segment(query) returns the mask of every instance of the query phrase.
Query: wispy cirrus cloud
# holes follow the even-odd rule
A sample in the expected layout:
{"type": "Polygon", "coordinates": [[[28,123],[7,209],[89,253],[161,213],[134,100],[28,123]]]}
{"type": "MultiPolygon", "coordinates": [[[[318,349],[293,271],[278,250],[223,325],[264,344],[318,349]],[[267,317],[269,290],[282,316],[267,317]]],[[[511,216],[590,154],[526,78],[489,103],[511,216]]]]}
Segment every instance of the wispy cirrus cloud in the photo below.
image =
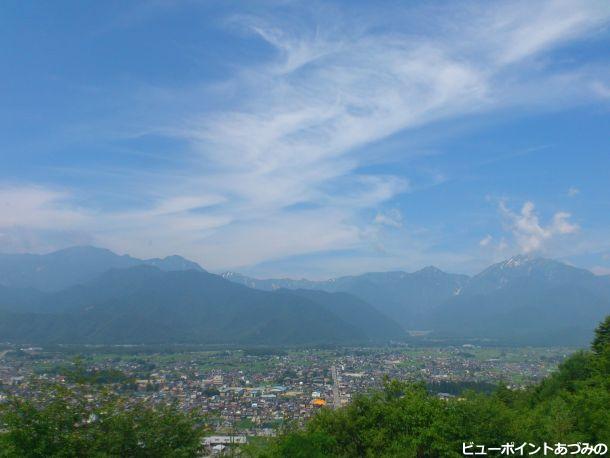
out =
{"type": "Polygon", "coordinates": [[[84,218],[82,211],[75,207],[71,201],[69,193],[45,188],[38,186],[20,186],[15,185],[0,187],[0,227],[4,228],[8,227],[25,226],[35,229],[67,229],[82,222],[84,218]]]}
{"type": "Polygon", "coordinates": [[[403,217],[400,211],[396,209],[391,209],[384,212],[378,212],[373,220],[373,224],[383,225],[391,227],[399,228],[403,226],[403,217]]]}
{"type": "MultiPolygon", "coordinates": [[[[406,173],[366,171],[366,166],[380,159],[367,156],[366,147],[398,133],[448,119],[502,110],[515,106],[537,107],[580,102],[587,90],[594,97],[586,72],[565,67],[554,69],[547,54],[562,44],[590,36],[610,19],[610,10],[605,2],[544,1],[533,9],[530,2],[446,4],[439,15],[429,15],[427,8],[393,9],[384,16],[355,14],[339,9],[331,24],[325,17],[327,11],[318,4],[297,4],[291,12],[307,16],[307,20],[294,20],[295,15],[282,15],[265,8],[248,16],[232,15],[227,21],[231,28],[247,34],[273,54],[267,60],[236,69],[229,82],[226,104],[198,110],[197,100],[206,105],[205,91],[191,87],[150,91],[171,107],[173,97],[193,97],[186,110],[170,109],[171,119],[160,113],[146,131],[186,142],[188,161],[179,180],[138,180],[131,192],[145,196],[146,204],[121,211],[78,206],[77,193],[25,186],[21,192],[25,211],[0,216],[0,226],[79,231],[92,234],[92,239],[110,247],[140,255],[187,254],[213,269],[249,266],[285,257],[326,251],[366,249],[369,218],[364,213],[374,211],[380,225],[396,226],[397,219],[382,208],[411,187],[406,173]],[[397,26],[390,18],[408,16],[409,29],[397,26]]],[[[517,213],[504,209],[524,250],[537,250],[549,237],[574,230],[566,214],[561,213],[547,226],[541,226],[531,205],[517,213]]],[[[403,251],[396,248],[396,257],[387,261],[395,264],[403,251]]],[[[402,159],[416,155],[417,151],[406,150],[402,159]]]]}
{"type": "Polygon", "coordinates": [[[486,236],[482,238],[479,242],[479,245],[482,247],[486,247],[490,245],[491,242],[492,244],[493,238],[490,234],[487,234],[486,236]]]}
{"type": "Polygon", "coordinates": [[[571,186],[568,188],[567,195],[570,197],[574,197],[580,194],[580,189],[575,186],[571,186]]]}

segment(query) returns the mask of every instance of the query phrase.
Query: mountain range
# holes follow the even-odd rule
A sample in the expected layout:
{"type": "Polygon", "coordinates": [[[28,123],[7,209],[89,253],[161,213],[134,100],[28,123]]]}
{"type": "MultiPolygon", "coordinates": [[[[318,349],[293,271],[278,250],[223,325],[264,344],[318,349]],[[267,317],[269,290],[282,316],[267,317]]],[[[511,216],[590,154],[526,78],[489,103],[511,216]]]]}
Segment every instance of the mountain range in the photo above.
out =
{"type": "Polygon", "coordinates": [[[231,272],[216,276],[193,262],[178,256],[143,260],[93,247],[75,247],[45,255],[16,254],[0,255],[0,341],[27,342],[130,344],[141,343],[179,343],[276,345],[365,344],[422,339],[408,336],[424,335],[423,342],[449,341],[471,341],[495,344],[545,345],[550,344],[579,345],[588,342],[595,324],[610,312],[610,278],[549,259],[517,256],[493,265],[473,277],[447,273],[431,266],[415,272],[378,272],[319,281],[283,279],[259,280],[231,272]]]}
{"type": "Polygon", "coordinates": [[[426,319],[428,311],[438,306],[454,295],[458,293],[470,278],[465,275],[446,273],[434,267],[430,266],[413,273],[398,271],[367,273],[356,276],[346,276],[323,281],[276,279],[258,280],[232,272],[228,272],[221,274],[224,278],[244,285],[253,288],[271,291],[281,288],[292,289],[310,289],[331,292],[346,292],[359,297],[393,319],[406,329],[420,329],[426,326],[426,319]]]}
{"type": "Polygon", "coordinates": [[[142,265],[155,266],[164,271],[203,270],[197,263],[185,259],[179,256],[171,256],[161,259],[157,258],[145,260],[134,258],[128,255],[118,255],[109,250],[87,246],[69,248],[43,255],[35,254],[0,254],[0,285],[19,288],[28,287],[37,289],[41,291],[56,291],[91,280],[105,272],[111,269],[122,269],[142,265]]]}
{"type": "MultiPolygon", "coordinates": [[[[363,301],[349,294],[311,291],[260,291],[230,282],[186,261],[167,263],[166,259],[154,262],[109,256],[107,252],[87,247],[69,250],[69,256],[61,252],[50,255],[55,271],[67,266],[65,272],[30,269],[36,273],[30,277],[26,275],[0,277],[0,330],[0,341],[109,344],[130,343],[262,344],[267,345],[380,342],[401,338],[404,334],[400,326],[363,301]],[[56,284],[57,278],[66,283],[79,255],[88,269],[72,281],[72,285],[58,291],[41,291],[33,286],[56,284]],[[128,266],[120,269],[112,267],[93,279],[80,283],[80,278],[91,275],[93,263],[88,257],[92,255],[109,267],[127,259],[128,266]],[[19,279],[19,287],[8,286],[15,278],[19,279]],[[50,282],[41,272],[49,273],[50,282]],[[70,259],[65,264],[57,259],[70,259]]],[[[52,263],[43,257],[46,266],[52,263]]]]}
{"type": "Polygon", "coordinates": [[[433,267],[427,267],[414,273],[400,272],[382,272],[343,277],[322,281],[279,279],[256,280],[230,271],[222,274],[224,278],[255,288],[270,290],[281,288],[304,288],[334,292],[341,291],[360,297],[397,322],[406,330],[428,331],[429,339],[472,339],[503,344],[520,344],[543,345],[550,344],[583,345],[587,343],[597,322],[610,312],[610,276],[597,276],[587,270],[574,267],[554,260],[519,255],[489,267],[477,275],[471,276],[447,273],[433,267]]]}

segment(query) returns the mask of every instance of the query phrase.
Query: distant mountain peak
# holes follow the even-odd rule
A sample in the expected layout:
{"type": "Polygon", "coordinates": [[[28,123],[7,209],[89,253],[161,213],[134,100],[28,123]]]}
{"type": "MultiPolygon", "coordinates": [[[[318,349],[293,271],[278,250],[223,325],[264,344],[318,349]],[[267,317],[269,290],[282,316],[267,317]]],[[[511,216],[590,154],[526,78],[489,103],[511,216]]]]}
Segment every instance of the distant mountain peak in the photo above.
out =
{"type": "Polygon", "coordinates": [[[445,274],[445,272],[434,266],[430,265],[423,268],[413,273],[418,274],[434,275],[441,274],[445,274]]]}
{"type": "Polygon", "coordinates": [[[536,256],[529,254],[519,254],[491,266],[484,271],[512,269],[510,270],[523,270],[524,268],[528,271],[537,270],[556,270],[558,269],[583,270],[570,265],[558,260],[536,256]]]}
{"type": "Polygon", "coordinates": [[[533,260],[533,258],[531,255],[523,254],[519,254],[514,256],[513,256],[506,260],[502,263],[503,266],[512,268],[514,267],[518,267],[524,264],[533,260]]]}
{"type": "MultiPolygon", "coordinates": [[[[100,255],[119,256],[110,250],[105,248],[97,247],[90,245],[77,245],[64,248],[54,251],[42,256],[56,256],[58,257],[68,255],[100,255]]],[[[121,255],[124,257],[131,257],[128,255],[121,255]]]]}
{"type": "Polygon", "coordinates": [[[181,256],[177,255],[170,255],[163,258],[156,258],[145,260],[143,262],[150,265],[161,268],[163,270],[171,271],[174,270],[190,270],[205,271],[200,265],[181,256]]]}
{"type": "Polygon", "coordinates": [[[54,253],[69,252],[95,251],[99,251],[99,252],[103,251],[107,252],[111,250],[109,250],[104,248],[97,247],[90,245],[74,245],[76,246],[72,246],[56,250],[54,253]]]}
{"type": "Polygon", "coordinates": [[[525,284],[543,284],[547,287],[555,287],[565,284],[572,284],[576,283],[587,284],[591,283],[594,276],[590,271],[578,268],[557,260],[534,256],[527,254],[520,254],[492,265],[473,277],[459,294],[486,294],[504,288],[523,288],[525,284]]]}

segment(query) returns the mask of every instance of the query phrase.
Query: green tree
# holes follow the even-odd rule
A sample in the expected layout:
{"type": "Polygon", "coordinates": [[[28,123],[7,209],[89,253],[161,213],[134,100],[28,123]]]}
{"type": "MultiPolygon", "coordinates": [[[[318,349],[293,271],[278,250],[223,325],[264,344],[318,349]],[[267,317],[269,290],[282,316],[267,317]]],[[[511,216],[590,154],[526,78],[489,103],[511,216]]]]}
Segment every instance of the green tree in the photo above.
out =
{"type": "Polygon", "coordinates": [[[600,354],[604,352],[604,350],[610,346],[610,314],[603,322],[599,324],[595,331],[595,336],[594,340],[592,344],[592,349],[595,353],[600,354]]]}
{"type": "Polygon", "coordinates": [[[204,430],[200,425],[201,419],[192,414],[183,413],[174,406],[150,407],[138,402],[130,403],[121,397],[101,395],[96,402],[88,403],[84,400],[83,393],[72,391],[60,386],[38,388],[41,394],[35,399],[12,398],[0,406],[0,427],[5,431],[0,433],[0,456],[25,458],[62,457],[194,457],[199,456],[204,430]]]}

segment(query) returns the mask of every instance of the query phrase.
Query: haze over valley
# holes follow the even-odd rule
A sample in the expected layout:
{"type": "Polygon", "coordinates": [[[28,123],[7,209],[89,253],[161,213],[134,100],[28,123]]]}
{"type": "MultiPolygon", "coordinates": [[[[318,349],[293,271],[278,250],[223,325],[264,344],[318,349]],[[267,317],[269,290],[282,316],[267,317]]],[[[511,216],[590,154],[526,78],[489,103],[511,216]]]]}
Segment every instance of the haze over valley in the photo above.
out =
{"type": "Polygon", "coordinates": [[[93,247],[74,247],[44,255],[18,254],[0,256],[0,340],[32,343],[158,344],[177,343],[287,345],[352,344],[381,344],[394,342],[441,342],[471,342],[500,345],[585,345],[596,323],[610,311],[610,276],[602,276],[553,260],[520,255],[493,265],[473,276],[446,273],[434,267],[427,267],[415,272],[378,272],[319,281],[280,279],[257,280],[232,272],[215,275],[193,262],[177,256],[143,260],[93,247]]]}

